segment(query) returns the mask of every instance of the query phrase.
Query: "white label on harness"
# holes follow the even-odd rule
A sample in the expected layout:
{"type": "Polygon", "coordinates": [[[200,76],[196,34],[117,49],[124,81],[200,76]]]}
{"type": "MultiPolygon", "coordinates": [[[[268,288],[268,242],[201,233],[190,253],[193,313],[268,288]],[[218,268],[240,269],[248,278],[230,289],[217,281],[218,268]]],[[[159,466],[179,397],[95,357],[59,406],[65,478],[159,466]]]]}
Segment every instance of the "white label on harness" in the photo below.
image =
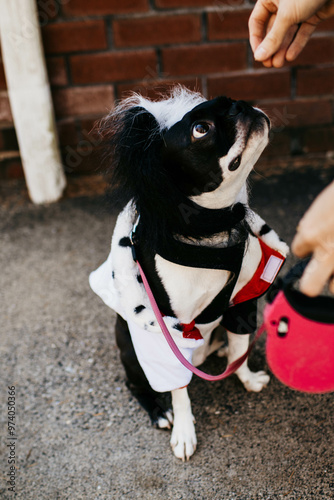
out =
{"type": "Polygon", "coordinates": [[[284,260],[280,258],[273,255],[271,255],[266,265],[260,278],[265,281],[269,283],[272,283],[277,275],[284,261],[284,260]]]}

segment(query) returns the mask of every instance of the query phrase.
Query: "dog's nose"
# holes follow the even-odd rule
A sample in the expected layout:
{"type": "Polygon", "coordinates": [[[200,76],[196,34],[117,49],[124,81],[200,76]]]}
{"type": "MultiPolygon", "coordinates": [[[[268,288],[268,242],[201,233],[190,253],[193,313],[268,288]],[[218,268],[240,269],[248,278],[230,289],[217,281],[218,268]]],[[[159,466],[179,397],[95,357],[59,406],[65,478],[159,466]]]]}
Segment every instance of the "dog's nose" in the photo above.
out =
{"type": "Polygon", "coordinates": [[[232,117],[237,115],[246,111],[247,105],[247,103],[243,101],[237,101],[233,103],[228,112],[228,115],[232,117]]]}

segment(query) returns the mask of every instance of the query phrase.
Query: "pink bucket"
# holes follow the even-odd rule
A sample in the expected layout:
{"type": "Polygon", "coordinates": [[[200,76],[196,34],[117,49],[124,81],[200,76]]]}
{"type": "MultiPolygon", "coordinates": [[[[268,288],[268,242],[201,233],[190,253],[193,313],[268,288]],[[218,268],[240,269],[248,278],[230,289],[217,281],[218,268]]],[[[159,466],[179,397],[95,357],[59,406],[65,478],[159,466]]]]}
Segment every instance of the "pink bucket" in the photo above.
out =
{"type": "Polygon", "coordinates": [[[305,295],[293,288],[291,282],[284,284],[283,289],[279,291],[273,302],[265,307],[264,320],[267,332],[266,355],[269,366],[275,376],[286,385],[297,390],[312,393],[322,393],[334,391],[334,298],[323,296],[312,298],[305,295]]]}

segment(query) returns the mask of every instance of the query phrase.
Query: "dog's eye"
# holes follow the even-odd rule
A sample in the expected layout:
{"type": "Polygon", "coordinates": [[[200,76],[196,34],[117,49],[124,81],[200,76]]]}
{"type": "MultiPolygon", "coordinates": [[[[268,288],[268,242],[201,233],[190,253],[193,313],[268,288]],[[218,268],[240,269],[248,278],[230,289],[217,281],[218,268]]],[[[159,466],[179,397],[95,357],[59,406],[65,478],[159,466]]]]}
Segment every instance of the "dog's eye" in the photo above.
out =
{"type": "Polygon", "coordinates": [[[193,126],[192,133],[193,137],[196,139],[204,137],[209,131],[210,130],[210,126],[208,123],[202,122],[204,123],[197,123],[193,126]]]}

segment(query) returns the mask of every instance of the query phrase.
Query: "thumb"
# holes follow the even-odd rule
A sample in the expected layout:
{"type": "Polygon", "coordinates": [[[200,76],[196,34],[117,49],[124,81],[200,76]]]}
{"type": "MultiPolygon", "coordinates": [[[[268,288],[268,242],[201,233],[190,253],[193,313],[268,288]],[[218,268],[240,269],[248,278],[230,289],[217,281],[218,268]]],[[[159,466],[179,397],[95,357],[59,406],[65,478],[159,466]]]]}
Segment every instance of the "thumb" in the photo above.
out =
{"type": "Polygon", "coordinates": [[[280,48],[289,29],[293,23],[290,22],[285,18],[278,13],[272,27],[262,42],[255,51],[254,56],[255,60],[260,61],[264,61],[268,59],[274,55],[280,48]]]}

